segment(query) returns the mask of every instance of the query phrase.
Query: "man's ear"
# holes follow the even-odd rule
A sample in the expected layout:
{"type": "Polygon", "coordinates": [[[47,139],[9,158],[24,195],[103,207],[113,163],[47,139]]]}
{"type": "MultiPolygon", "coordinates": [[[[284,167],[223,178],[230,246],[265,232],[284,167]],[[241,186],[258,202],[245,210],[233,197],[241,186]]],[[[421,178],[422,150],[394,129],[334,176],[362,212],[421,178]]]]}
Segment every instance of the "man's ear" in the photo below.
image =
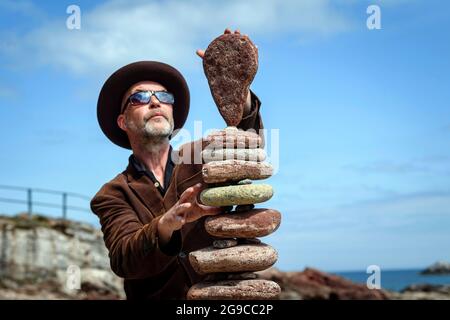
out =
{"type": "Polygon", "coordinates": [[[120,128],[124,131],[126,131],[127,127],[124,114],[120,114],[117,118],[117,123],[120,128]]]}

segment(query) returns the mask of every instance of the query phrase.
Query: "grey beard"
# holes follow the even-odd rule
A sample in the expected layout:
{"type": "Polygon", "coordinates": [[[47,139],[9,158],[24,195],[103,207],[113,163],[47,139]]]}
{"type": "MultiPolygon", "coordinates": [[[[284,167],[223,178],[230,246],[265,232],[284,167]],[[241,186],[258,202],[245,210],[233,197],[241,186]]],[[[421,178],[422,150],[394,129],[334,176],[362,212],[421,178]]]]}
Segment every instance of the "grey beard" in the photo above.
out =
{"type": "Polygon", "coordinates": [[[168,143],[170,135],[173,133],[174,127],[174,123],[173,119],[170,119],[167,125],[163,126],[163,128],[156,128],[151,125],[149,120],[146,121],[143,127],[139,128],[136,125],[133,121],[127,121],[127,127],[138,133],[141,138],[141,143],[147,150],[151,151],[155,151],[160,148],[161,144],[168,143]]]}

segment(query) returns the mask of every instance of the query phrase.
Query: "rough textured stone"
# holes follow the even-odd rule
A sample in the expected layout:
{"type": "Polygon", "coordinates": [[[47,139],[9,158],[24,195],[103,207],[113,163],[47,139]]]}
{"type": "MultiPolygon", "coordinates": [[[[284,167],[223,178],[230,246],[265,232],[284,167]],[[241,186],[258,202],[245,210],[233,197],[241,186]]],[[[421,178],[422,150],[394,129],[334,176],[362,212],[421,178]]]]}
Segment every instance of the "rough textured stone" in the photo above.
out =
{"type": "Polygon", "coordinates": [[[217,282],[205,282],[196,284],[187,292],[187,300],[263,300],[278,299],[281,291],[280,287],[276,282],[258,279],[252,280],[229,280],[217,282]]]}
{"type": "Polygon", "coordinates": [[[258,57],[256,48],[247,36],[234,34],[225,34],[218,37],[211,42],[205,52],[203,63],[204,71],[206,75],[213,98],[219,110],[227,125],[235,126],[241,121],[249,87],[256,74],[258,66],[258,57]]]}
{"type": "Polygon", "coordinates": [[[197,273],[202,274],[221,272],[234,272],[257,271],[266,269],[275,263],[277,259],[277,252],[271,246],[264,244],[250,244],[248,245],[240,245],[223,249],[216,249],[211,246],[206,248],[191,252],[189,255],[189,259],[192,266],[197,273]]]}
{"type": "Polygon", "coordinates": [[[210,216],[205,221],[205,230],[213,236],[230,238],[231,237],[244,238],[263,237],[275,231],[279,227],[281,220],[281,213],[272,209],[254,209],[249,211],[240,213],[233,213],[224,215],[210,216]]]}
{"type": "Polygon", "coordinates": [[[215,149],[211,148],[206,148],[202,152],[202,156],[204,163],[208,163],[214,161],[235,160],[252,161],[257,162],[261,162],[265,160],[266,156],[265,150],[260,148],[254,149],[239,149],[219,148],[215,149]]]}
{"type": "Polygon", "coordinates": [[[213,243],[213,247],[217,249],[221,249],[236,246],[238,243],[239,242],[235,239],[221,239],[217,240],[214,240],[213,243]]]}
{"type": "Polygon", "coordinates": [[[244,179],[251,179],[256,180],[265,179],[271,176],[273,172],[272,166],[268,163],[239,160],[225,160],[223,161],[215,161],[203,165],[202,172],[203,180],[207,183],[218,183],[236,181],[244,179]]]}
{"type": "Polygon", "coordinates": [[[256,149],[262,146],[263,144],[262,138],[253,130],[250,129],[246,131],[242,130],[220,130],[212,133],[208,135],[205,139],[207,145],[205,148],[205,150],[242,148],[245,149],[256,149]]]}
{"type": "Polygon", "coordinates": [[[273,195],[273,190],[271,186],[266,184],[252,184],[250,185],[236,185],[212,188],[208,188],[202,191],[200,195],[200,199],[203,204],[213,206],[222,206],[239,205],[259,203],[269,200],[273,195]]]}

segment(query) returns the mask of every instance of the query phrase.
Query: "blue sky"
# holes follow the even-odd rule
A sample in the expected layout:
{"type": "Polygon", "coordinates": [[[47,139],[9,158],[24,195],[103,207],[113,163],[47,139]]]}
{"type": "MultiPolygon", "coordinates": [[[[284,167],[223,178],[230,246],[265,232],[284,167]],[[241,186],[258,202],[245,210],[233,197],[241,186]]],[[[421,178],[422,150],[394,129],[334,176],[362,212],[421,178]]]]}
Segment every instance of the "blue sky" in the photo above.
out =
{"type": "MultiPolygon", "coordinates": [[[[276,175],[266,181],[274,186],[275,196],[263,206],[280,209],[284,217],[280,229],[264,240],[279,250],[278,267],[284,270],[299,270],[308,265],[331,271],[346,270],[364,270],[373,263],[384,269],[423,267],[437,260],[449,260],[450,226],[450,53],[448,5],[437,1],[249,1],[245,2],[169,1],[10,1],[0,0],[0,133],[3,138],[0,143],[0,184],[64,190],[93,196],[100,187],[125,168],[129,152],[113,145],[101,133],[96,120],[96,104],[99,91],[106,78],[119,67],[135,60],[160,60],[176,66],[186,77],[192,93],[191,110],[185,129],[193,131],[195,121],[202,120],[204,128],[221,128],[225,125],[215,107],[195,49],[204,47],[227,27],[238,28],[249,35],[259,47],[259,70],[252,87],[262,101],[262,113],[266,129],[280,129],[280,167],[276,175]],[[76,4],[81,8],[81,30],[66,29],[67,5],[76,4]],[[368,30],[366,7],[377,3],[381,9],[381,30],[368,30]]],[[[25,210],[25,206],[0,202],[1,212],[14,213],[25,210]]],[[[69,212],[71,218],[97,223],[94,214],[69,212]]],[[[0,197],[23,198],[23,193],[0,190],[0,197]]],[[[59,202],[59,197],[36,195],[37,201],[59,202]]],[[[36,211],[58,215],[59,210],[36,207],[36,211]]],[[[72,205],[88,206],[86,202],[73,200],[72,205]]]]}

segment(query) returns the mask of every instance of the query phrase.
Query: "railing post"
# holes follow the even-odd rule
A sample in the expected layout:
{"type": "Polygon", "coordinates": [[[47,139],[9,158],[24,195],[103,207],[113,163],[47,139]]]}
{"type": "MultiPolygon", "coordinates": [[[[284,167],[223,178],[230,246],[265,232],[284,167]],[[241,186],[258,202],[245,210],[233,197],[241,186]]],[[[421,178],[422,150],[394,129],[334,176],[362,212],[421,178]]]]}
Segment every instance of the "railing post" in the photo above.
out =
{"type": "Polygon", "coordinates": [[[62,195],[63,196],[62,201],[63,201],[62,204],[63,216],[63,220],[66,220],[67,216],[67,193],[65,192],[63,192],[62,195]]]}
{"type": "Polygon", "coordinates": [[[27,196],[28,210],[28,214],[31,218],[32,212],[32,190],[33,189],[29,188],[27,190],[27,196]]]}

